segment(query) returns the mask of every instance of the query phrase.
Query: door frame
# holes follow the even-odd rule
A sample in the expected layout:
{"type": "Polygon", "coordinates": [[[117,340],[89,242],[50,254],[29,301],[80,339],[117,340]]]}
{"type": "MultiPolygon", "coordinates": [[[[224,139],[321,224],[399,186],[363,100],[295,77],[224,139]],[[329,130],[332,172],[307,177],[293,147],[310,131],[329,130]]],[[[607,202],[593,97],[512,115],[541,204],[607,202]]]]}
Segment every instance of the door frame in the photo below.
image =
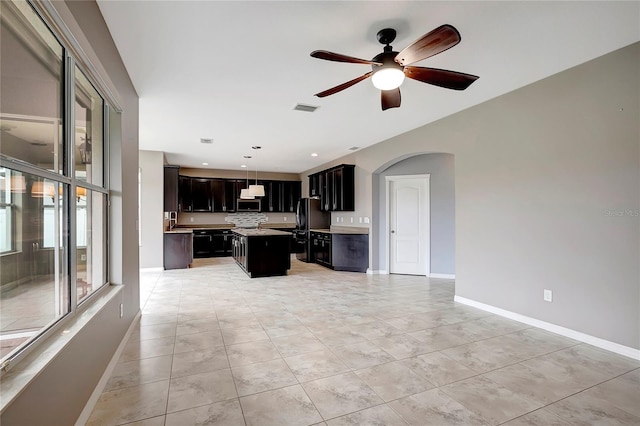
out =
{"type": "Polygon", "coordinates": [[[391,275],[391,252],[390,231],[391,207],[390,190],[391,182],[396,182],[409,179],[413,180],[417,179],[424,180],[426,196],[422,208],[423,210],[420,215],[420,225],[426,227],[426,232],[423,238],[420,242],[421,246],[426,254],[424,275],[430,277],[430,262],[431,258],[430,241],[430,236],[431,232],[430,225],[430,174],[413,174],[411,175],[401,175],[385,176],[385,209],[387,217],[385,221],[386,243],[386,251],[387,273],[391,275]]]}

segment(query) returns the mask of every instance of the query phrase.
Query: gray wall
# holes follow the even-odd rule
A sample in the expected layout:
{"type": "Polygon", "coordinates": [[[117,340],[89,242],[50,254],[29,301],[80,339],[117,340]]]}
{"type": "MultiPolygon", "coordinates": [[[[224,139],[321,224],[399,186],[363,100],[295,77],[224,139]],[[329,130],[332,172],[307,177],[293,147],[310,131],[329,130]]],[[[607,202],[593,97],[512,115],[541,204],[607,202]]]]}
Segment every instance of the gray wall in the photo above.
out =
{"type": "Polygon", "coordinates": [[[139,310],[139,287],[138,242],[136,227],[137,211],[138,130],[138,97],[118,54],[95,2],[52,2],[55,8],[77,40],[114,90],[122,103],[121,126],[113,125],[111,129],[113,138],[110,155],[111,167],[110,247],[109,270],[111,283],[122,285],[122,291],[103,308],[71,341],[44,370],[40,372],[0,417],[0,424],[17,425],[73,424],[81,412],[107,365],[139,310]],[[124,318],[119,318],[119,304],[124,304],[124,318]]]}
{"type": "Polygon", "coordinates": [[[414,156],[403,160],[374,175],[372,186],[372,192],[378,195],[373,214],[379,236],[378,253],[376,260],[380,263],[372,266],[374,270],[388,270],[388,258],[385,251],[387,237],[385,227],[388,216],[386,209],[386,176],[392,176],[422,174],[430,174],[430,180],[430,270],[431,274],[455,274],[455,193],[454,156],[450,154],[443,154],[435,153],[414,156]]]}
{"type": "Polygon", "coordinates": [[[141,151],[139,153],[139,165],[141,176],[141,187],[140,200],[141,218],[140,229],[141,233],[140,268],[155,268],[163,266],[163,239],[164,179],[164,153],[159,151],[141,151]]]}
{"type": "MultiPolygon", "coordinates": [[[[571,329],[640,350],[640,219],[637,214],[640,208],[640,43],[629,46],[456,114],[359,151],[332,163],[353,162],[362,173],[356,188],[361,194],[356,209],[367,210],[367,203],[376,209],[375,196],[364,181],[401,159],[427,152],[442,152],[455,154],[455,197],[456,295],[571,329]],[[543,288],[554,291],[554,303],[543,302],[543,288]]],[[[380,257],[380,237],[374,225],[371,236],[373,257],[380,257]]]]}

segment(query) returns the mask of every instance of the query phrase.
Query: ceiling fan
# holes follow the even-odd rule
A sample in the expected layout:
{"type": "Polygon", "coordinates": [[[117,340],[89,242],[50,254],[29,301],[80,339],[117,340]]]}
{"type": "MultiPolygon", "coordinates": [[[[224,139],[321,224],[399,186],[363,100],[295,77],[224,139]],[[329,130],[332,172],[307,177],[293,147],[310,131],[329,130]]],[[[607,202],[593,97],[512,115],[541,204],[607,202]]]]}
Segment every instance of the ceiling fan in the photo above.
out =
{"type": "Polygon", "coordinates": [[[413,66],[409,65],[440,53],[458,44],[461,39],[459,32],[453,26],[446,24],[431,31],[415,41],[403,50],[399,52],[393,51],[391,44],[396,36],[396,31],[391,28],[382,29],[377,34],[378,41],[385,46],[383,51],[370,60],[366,60],[322,50],[313,51],[310,55],[316,58],[332,61],[371,65],[372,70],[359,77],[324,91],[320,92],[315,95],[322,98],[339,92],[360,82],[372,76],[373,86],[381,90],[381,96],[382,110],[399,107],[401,102],[400,86],[406,77],[419,81],[441,87],[456,90],[463,90],[479,78],[478,76],[447,70],[413,66]]]}

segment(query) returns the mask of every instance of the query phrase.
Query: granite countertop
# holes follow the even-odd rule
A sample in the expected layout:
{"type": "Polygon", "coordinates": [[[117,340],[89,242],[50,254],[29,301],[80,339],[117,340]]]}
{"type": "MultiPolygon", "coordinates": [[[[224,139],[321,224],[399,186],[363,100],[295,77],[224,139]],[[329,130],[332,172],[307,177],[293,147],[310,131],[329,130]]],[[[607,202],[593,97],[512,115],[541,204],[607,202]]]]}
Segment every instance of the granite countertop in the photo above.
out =
{"type": "Polygon", "coordinates": [[[280,228],[295,229],[296,227],[295,223],[289,222],[278,223],[264,222],[259,225],[259,227],[263,229],[276,228],[280,228]]]}
{"type": "Polygon", "coordinates": [[[369,228],[359,227],[352,227],[336,226],[329,229],[310,229],[311,232],[323,233],[332,234],[344,234],[365,235],[369,235],[369,228]]]}
{"type": "Polygon", "coordinates": [[[202,230],[217,229],[230,229],[234,227],[236,225],[230,224],[202,224],[186,225],[180,224],[182,225],[178,225],[176,229],[202,230]]]}
{"type": "Polygon", "coordinates": [[[237,234],[250,237],[257,236],[291,236],[290,232],[281,231],[270,229],[243,228],[233,228],[232,231],[237,234]]]}
{"type": "Polygon", "coordinates": [[[164,231],[165,234],[169,234],[188,233],[193,233],[193,229],[187,229],[175,228],[173,229],[164,231]]]}

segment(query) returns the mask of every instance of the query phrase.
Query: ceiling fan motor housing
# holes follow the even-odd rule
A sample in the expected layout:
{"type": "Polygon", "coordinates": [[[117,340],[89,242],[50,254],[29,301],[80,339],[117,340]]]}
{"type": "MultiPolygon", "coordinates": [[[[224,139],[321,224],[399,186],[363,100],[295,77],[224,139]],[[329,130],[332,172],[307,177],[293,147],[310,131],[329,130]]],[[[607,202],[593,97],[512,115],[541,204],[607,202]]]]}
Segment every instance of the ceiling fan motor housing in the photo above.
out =
{"type": "Polygon", "coordinates": [[[382,67],[387,68],[396,68],[404,71],[404,67],[397,63],[395,59],[399,52],[391,51],[385,51],[375,56],[372,60],[373,64],[372,65],[372,71],[375,72],[382,67]],[[383,65],[376,65],[380,63],[383,65]]]}

